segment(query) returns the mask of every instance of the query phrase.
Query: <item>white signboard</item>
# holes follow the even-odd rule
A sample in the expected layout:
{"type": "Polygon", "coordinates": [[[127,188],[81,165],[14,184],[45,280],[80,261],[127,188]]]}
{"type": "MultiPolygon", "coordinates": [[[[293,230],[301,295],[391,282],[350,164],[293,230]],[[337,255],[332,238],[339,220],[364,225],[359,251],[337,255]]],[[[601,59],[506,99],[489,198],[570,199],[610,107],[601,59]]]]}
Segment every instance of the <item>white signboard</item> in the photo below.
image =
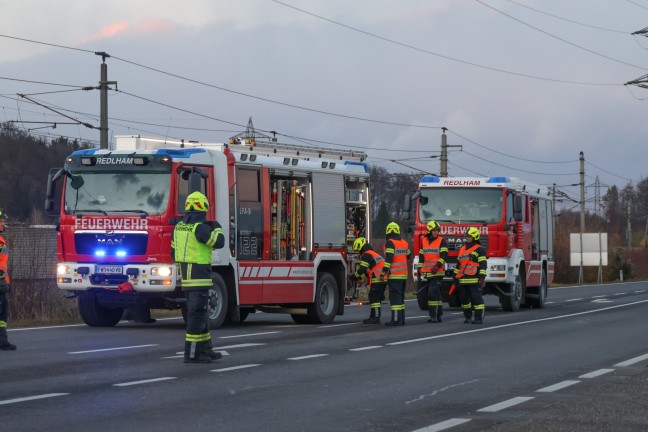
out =
{"type": "Polygon", "coordinates": [[[607,233],[570,233],[570,266],[580,266],[582,261],[582,266],[606,266],[608,263],[608,246],[607,233]],[[581,237],[582,239],[582,249],[581,246],[581,237]]]}

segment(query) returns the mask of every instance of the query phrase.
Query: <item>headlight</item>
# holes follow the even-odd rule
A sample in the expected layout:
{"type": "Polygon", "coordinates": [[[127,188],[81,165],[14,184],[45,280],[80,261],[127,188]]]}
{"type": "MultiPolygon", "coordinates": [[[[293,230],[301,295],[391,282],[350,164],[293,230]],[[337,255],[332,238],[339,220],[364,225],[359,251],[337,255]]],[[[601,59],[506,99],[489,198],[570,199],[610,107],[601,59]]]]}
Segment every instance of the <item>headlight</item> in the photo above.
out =
{"type": "Polygon", "coordinates": [[[170,267],[153,267],[151,270],[151,275],[153,276],[157,276],[166,277],[171,275],[172,271],[170,267]]]}
{"type": "Polygon", "coordinates": [[[69,266],[61,264],[60,263],[57,267],[57,274],[68,274],[70,273],[70,269],[69,266]]]}
{"type": "Polygon", "coordinates": [[[490,268],[491,271],[498,272],[504,272],[506,269],[506,265],[491,265],[490,268]]]}

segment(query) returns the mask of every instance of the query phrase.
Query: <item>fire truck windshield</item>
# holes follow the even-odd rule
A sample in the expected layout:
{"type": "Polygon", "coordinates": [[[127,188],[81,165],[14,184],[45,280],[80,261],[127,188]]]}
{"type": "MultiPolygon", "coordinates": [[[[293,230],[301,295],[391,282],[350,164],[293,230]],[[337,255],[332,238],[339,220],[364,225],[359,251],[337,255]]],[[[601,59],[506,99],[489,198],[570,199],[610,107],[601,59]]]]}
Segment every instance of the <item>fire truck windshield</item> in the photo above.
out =
{"type": "Polygon", "coordinates": [[[121,170],[117,172],[96,172],[88,171],[73,173],[67,176],[65,194],[65,213],[72,214],[82,212],[98,212],[104,214],[112,212],[140,212],[144,214],[160,215],[166,208],[169,197],[170,179],[170,173],[127,171],[121,170]]]}
{"type": "Polygon", "coordinates": [[[497,223],[503,218],[503,193],[501,189],[479,188],[426,188],[420,190],[420,217],[421,221],[435,220],[440,222],[463,223],[477,222],[486,223],[497,223]]]}

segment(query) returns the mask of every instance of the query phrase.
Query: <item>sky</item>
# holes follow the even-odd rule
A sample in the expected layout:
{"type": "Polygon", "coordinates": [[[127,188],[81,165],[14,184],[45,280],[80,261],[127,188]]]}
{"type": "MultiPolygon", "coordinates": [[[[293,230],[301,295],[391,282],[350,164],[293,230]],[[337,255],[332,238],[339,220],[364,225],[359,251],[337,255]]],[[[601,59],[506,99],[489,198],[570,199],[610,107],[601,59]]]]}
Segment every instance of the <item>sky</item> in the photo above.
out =
{"type": "Polygon", "coordinates": [[[109,136],[133,134],[208,142],[223,142],[244,130],[250,116],[258,132],[276,131],[280,142],[331,148],[349,148],[367,153],[367,162],[394,172],[440,173],[441,128],[446,128],[449,146],[448,175],[453,177],[510,176],[557,188],[573,199],[579,200],[579,151],[584,153],[587,209],[597,210],[596,194],[604,195],[610,186],[635,185],[647,176],[648,89],[624,84],[648,74],[648,37],[631,34],[648,26],[648,0],[189,0],[184,2],[161,0],[0,0],[0,122],[14,122],[16,127],[45,138],[63,136],[99,144],[99,132],[78,122],[99,126],[100,95],[98,90],[79,90],[99,85],[101,57],[94,52],[107,52],[108,81],[115,81],[108,95],[109,136]]]}

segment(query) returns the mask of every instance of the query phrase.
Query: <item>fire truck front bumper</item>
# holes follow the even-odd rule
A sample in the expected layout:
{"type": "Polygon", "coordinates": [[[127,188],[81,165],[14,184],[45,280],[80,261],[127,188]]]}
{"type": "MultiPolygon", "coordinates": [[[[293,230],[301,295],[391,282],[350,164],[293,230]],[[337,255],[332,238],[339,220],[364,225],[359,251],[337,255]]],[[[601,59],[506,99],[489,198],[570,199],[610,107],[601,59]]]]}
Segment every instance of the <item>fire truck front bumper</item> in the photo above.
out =
{"type": "Polygon", "coordinates": [[[509,268],[507,259],[495,258],[489,258],[487,261],[487,271],[486,282],[499,283],[510,283],[513,279],[513,268],[509,268]]]}
{"type": "Polygon", "coordinates": [[[119,285],[129,281],[135,291],[144,292],[171,292],[175,290],[177,273],[175,264],[109,264],[75,263],[65,262],[57,264],[57,284],[60,289],[72,291],[82,291],[94,288],[101,288],[117,290],[119,285]]]}

